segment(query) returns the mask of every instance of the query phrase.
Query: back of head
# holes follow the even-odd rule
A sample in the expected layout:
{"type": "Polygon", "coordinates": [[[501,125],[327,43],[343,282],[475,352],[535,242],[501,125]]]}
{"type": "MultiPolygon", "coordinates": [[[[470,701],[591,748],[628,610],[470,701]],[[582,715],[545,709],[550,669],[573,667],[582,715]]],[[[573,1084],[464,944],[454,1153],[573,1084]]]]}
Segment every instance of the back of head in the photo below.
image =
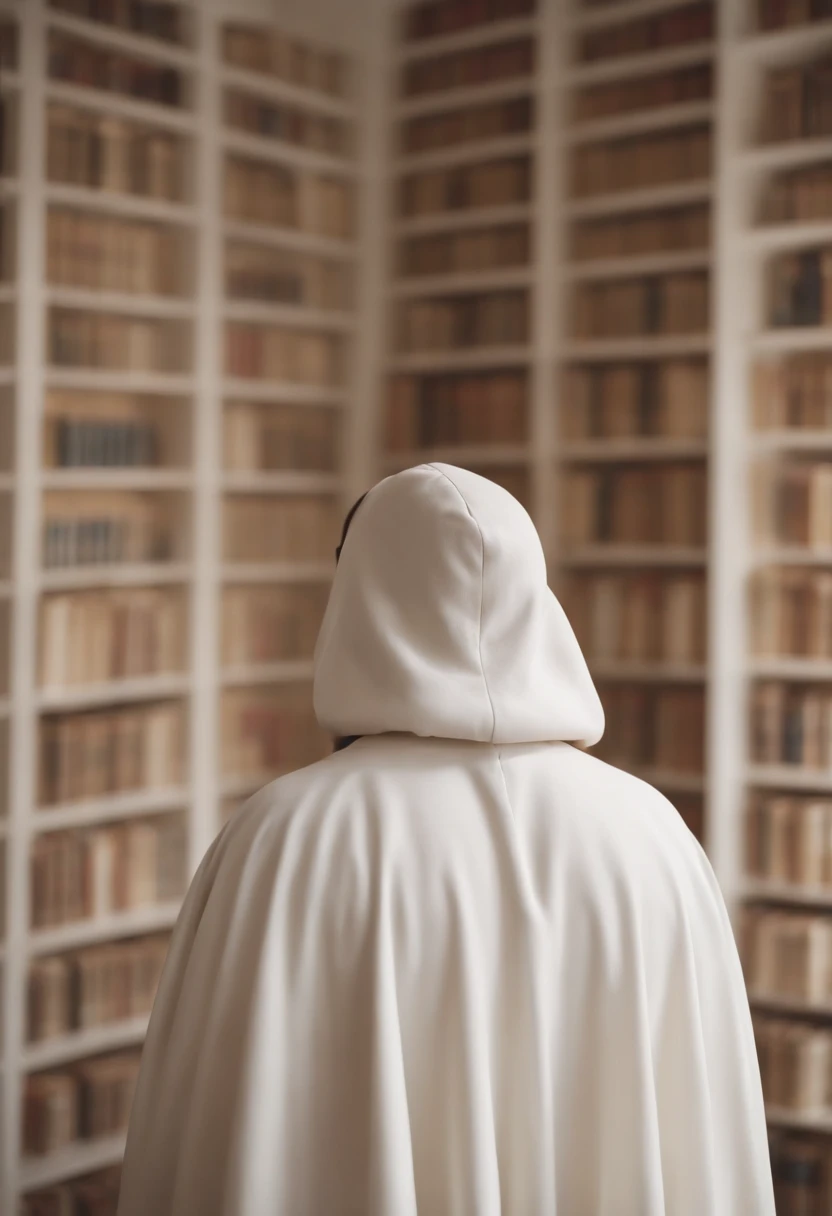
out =
{"type": "Polygon", "coordinates": [[[547,581],[544,555],[534,525],[523,507],[505,490],[481,476],[448,465],[430,464],[406,470],[382,481],[362,501],[349,528],[316,648],[314,698],[320,725],[340,736],[395,732],[505,744],[562,740],[596,743],[603,731],[603,711],[573,632],[547,581]]]}

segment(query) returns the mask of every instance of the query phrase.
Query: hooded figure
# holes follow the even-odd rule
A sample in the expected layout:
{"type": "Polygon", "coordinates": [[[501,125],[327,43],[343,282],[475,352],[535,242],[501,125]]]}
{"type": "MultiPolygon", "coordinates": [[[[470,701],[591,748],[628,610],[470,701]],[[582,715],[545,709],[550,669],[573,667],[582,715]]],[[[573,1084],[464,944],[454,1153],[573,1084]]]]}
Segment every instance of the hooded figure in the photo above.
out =
{"type": "Polygon", "coordinates": [[[192,884],[178,921],[148,1032],[128,1138],[119,1216],[769,1216],[774,1212],[763,1104],[749,1010],[729,919],[708,860],[672,806],[651,787],[579,750],[602,735],[603,712],[571,628],[547,584],[544,556],[531,519],[507,491],[469,472],[434,463],[391,476],[368,493],[352,520],[317,645],[314,696],[318,719],[334,736],[360,738],[321,762],[282,778],[258,793],[213,842],[192,884]]]}

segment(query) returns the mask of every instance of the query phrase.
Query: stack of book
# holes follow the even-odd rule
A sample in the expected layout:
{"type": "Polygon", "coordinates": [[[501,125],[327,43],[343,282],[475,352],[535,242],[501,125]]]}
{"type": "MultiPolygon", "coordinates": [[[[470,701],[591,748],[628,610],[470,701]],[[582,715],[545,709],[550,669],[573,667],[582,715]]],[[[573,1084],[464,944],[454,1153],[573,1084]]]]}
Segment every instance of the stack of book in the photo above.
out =
{"type": "Polygon", "coordinates": [[[798,1136],[779,1133],[770,1136],[770,1151],[777,1213],[783,1216],[824,1216],[832,1209],[832,1152],[827,1138],[798,1136]]]}
{"type": "Polygon", "coordinates": [[[252,92],[230,89],[224,93],[224,120],[229,127],[267,138],[335,156],[345,156],[350,152],[351,134],[346,123],[341,119],[317,113],[280,101],[269,100],[252,92]]]}
{"type": "Polygon", "coordinates": [[[633,362],[570,366],[564,374],[561,413],[562,438],[569,440],[630,438],[634,437],[701,438],[707,434],[710,384],[708,364],[701,360],[668,360],[657,362],[633,362]]]}
{"type": "Polygon", "coordinates": [[[528,402],[526,373],[494,371],[486,374],[466,374],[422,376],[397,376],[389,379],[387,395],[386,446],[391,451],[419,450],[435,446],[462,444],[478,445],[523,443],[528,437],[528,402]]]}
{"type": "Polygon", "coordinates": [[[172,558],[176,549],[176,519],[164,496],[121,492],[99,493],[91,492],[51,494],[46,497],[42,530],[43,564],[47,569],[128,563],[165,562],[172,558]]]}
{"type": "Polygon", "coordinates": [[[648,110],[709,99],[713,93],[713,71],[710,63],[702,63],[672,71],[652,73],[646,76],[627,78],[613,83],[589,87],[578,93],[574,105],[574,116],[577,121],[590,121],[618,114],[648,110]]]}
{"type": "Polygon", "coordinates": [[[341,520],[334,499],[326,497],[241,494],[227,497],[223,511],[223,553],[226,560],[232,562],[296,562],[332,559],[341,520]]]}
{"type": "Polygon", "coordinates": [[[752,486],[752,518],[754,534],[758,543],[811,549],[832,547],[832,461],[823,462],[809,459],[805,461],[777,462],[760,461],[753,469],[752,486]]]}
{"type": "Polygon", "coordinates": [[[126,1053],[88,1058],[69,1068],[31,1075],[26,1082],[23,1106],[23,1148],[26,1155],[39,1156],[54,1153],[75,1143],[108,1137],[126,1129],[139,1068],[139,1053],[126,1053]]]}
{"type": "Polygon", "coordinates": [[[522,18],[531,15],[536,9],[535,0],[481,0],[477,3],[472,3],[468,0],[424,0],[410,7],[403,25],[402,36],[406,42],[423,40],[455,34],[484,24],[522,18]]]}
{"type": "Polygon", "coordinates": [[[413,218],[451,211],[464,211],[529,202],[531,187],[531,163],[528,157],[516,156],[489,160],[475,165],[415,172],[401,179],[399,193],[399,213],[402,218],[413,218]]]}
{"type": "Polygon", "coordinates": [[[761,138],[766,143],[822,138],[832,134],[832,58],[828,54],[816,60],[774,70],[769,75],[765,86],[761,138]]]}
{"type": "Polygon", "coordinates": [[[342,179],[289,168],[278,164],[233,156],[227,158],[224,179],[225,212],[228,219],[303,231],[343,240],[351,235],[353,228],[353,196],[349,187],[342,179]]]}
{"type": "Polygon", "coordinates": [[[176,407],[176,402],[166,399],[149,399],[129,394],[51,392],[47,398],[44,422],[44,465],[53,469],[153,467],[162,463],[164,455],[163,421],[176,407]]]}
{"type": "Polygon", "coordinates": [[[810,249],[774,258],[769,267],[769,320],[772,327],[811,326],[832,326],[832,247],[821,249],[810,249]]]}
{"type": "Polygon", "coordinates": [[[692,665],[704,663],[706,652],[706,593],[704,576],[698,574],[630,571],[624,573],[611,571],[572,575],[561,598],[585,655],[591,665],[616,661],[692,665]]]}
{"type": "Polygon", "coordinates": [[[225,288],[227,296],[233,300],[254,300],[276,304],[288,304],[345,312],[351,307],[353,296],[351,274],[344,263],[289,248],[276,248],[229,240],[225,247],[225,288]]]}
{"type": "Polygon", "coordinates": [[[791,567],[766,567],[755,572],[751,587],[751,626],[752,652],[758,656],[780,656],[832,660],[832,571],[824,569],[791,567]]]}
{"type": "Polygon", "coordinates": [[[608,258],[615,259],[657,253],[682,252],[707,249],[710,239],[710,208],[705,205],[687,205],[582,221],[573,225],[571,230],[570,255],[576,261],[589,261],[608,258]]]}
{"type": "Polygon", "coordinates": [[[288,684],[277,687],[230,689],[223,694],[221,723],[222,769],[227,778],[252,778],[254,784],[315,762],[331,752],[332,741],[319,727],[314,715],[309,686],[288,684]]]}
{"type": "Polygon", "coordinates": [[[335,52],[323,50],[304,41],[284,34],[269,27],[231,22],[223,23],[222,38],[222,57],[228,65],[276,77],[289,84],[334,96],[345,96],[349,82],[346,58],[335,52]]]}
{"type": "Polygon", "coordinates": [[[577,59],[584,63],[645,53],[708,40],[714,35],[714,7],[712,3],[698,1],[693,3],[681,4],[666,11],[626,20],[626,5],[619,6],[624,10],[620,21],[597,30],[593,29],[580,36],[577,59]]]}
{"type": "Polygon", "coordinates": [[[338,386],[343,380],[343,346],[338,338],[316,331],[282,326],[234,322],[226,325],[225,356],[226,375],[233,377],[325,386],[338,386]]]}
{"type": "Polygon", "coordinates": [[[401,139],[404,153],[413,154],[460,144],[467,144],[481,140],[494,139],[528,131],[533,127],[534,115],[533,99],[527,96],[514,98],[458,109],[452,109],[438,114],[415,118],[403,123],[401,139]]]}
{"type": "Polygon", "coordinates": [[[654,768],[675,773],[701,774],[704,760],[704,694],[700,688],[619,684],[608,685],[598,684],[604,706],[606,722],[604,736],[595,750],[601,758],[615,765],[637,771],[654,768]]]}
{"type": "Polygon", "coordinates": [[[140,100],[170,107],[182,107],[186,99],[187,85],[184,75],[177,68],[160,63],[155,59],[124,54],[104,47],[95,42],[59,33],[52,32],[49,37],[48,56],[48,74],[51,79],[73,85],[106,91],[140,100]]]}
{"type": "Polygon", "coordinates": [[[20,1216],[115,1216],[118,1204],[121,1170],[119,1166],[26,1194],[21,1201],[20,1216]]]}
{"type": "Polygon", "coordinates": [[[530,246],[528,225],[510,223],[473,229],[457,233],[439,233],[416,237],[401,242],[398,247],[398,271],[403,278],[504,269],[525,266],[529,263],[530,246]]]}
{"type": "Polygon", "coordinates": [[[832,164],[827,162],[819,165],[811,165],[776,175],[771,179],[763,196],[760,220],[765,224],[793,223],[832,218],[832,164]]]}
{"type": "Polygon", "coordinates": [[[760,429],[832,429],[832,355],[824,352],[794,354],[778,360],[762,361],[755,366],[753,376],[753,413],[755,426],[760,429]]]}
{"type": "Polygon", "coordinates": [[[582,145],[574,150],[572,162],[572,195],[578,199],[619,191],[638,190],[679,182],[705,179],[711,174],[712,141],[710,126],[692,126],[669,133],[658,133],[582,145]]]}
{"type": "Polygon", "coordinates": [[[334,472],[338,464],[341,436],[341,416],[338,410],[324,407],[284,405],[230,400],[226,403],[223,416],[223,450],[225,466],[228,470],[294,470],[334,472]]]}
{"type": "Polygon", "coordinates": [[[130,194],[175,202],[183,200],[185,188],[184,144],[179,136],[138,122],[94,113],[50,102],[48,109],[47,148],[47,178],[51,182],[123,194],[130,194]]]}
{"type": "Polygon", "coordinates": [[[107,0],[103,3],[99,0],[49,0],[49,7],[59,12],[107,25],[166,43],[182,43],[186,41],[188,15],[182,4],[171,0],[107,0]]]}
{"type": "Polygon", "coordinates": [[[754,1029],[764,1095],[767,1103],[779,1109],[817,1115],[832,1114],[832,1029],[769,1018],[755,1018],[754,1029]]]}
{"type": "Polygon", "coordinates": [[[826,798],[759,792],[753,796],[748,810],[746,862],[749,873],[757,878],[797,886],[813,888],[826,887],[832,894],[832,800],[826,798]]]}
{"type": "Polygon", "coordinates": [[[641,335],[703,333],[709,325],[709,278],[704,272],[617,280],[583,285],[575,293],[571,332],[578,338],[631,337],[641,335]]]}
{"type": "Polygon", "coordinates": [[[706,544],[706,473],[702,464],[681,464],[665,463],[658,467],[647,465],[619,465],[567,470],[563,476],[561,488],[562,540],[567,547],[595,544],[654,545],[697,547],[706,544]]]}
{"type": "Polygon", "coordinates": [[[290,584],[267,586],[253,586],[237,585],[226,588],[223,594],[222,617],[222,662],[231,667],[311,658],[328,596],[328,586],[321,584],[290,584]]]}
{"type": "Polygon", "coordinates": [[[756,906],[745,909],[742,929],[743,945],[742,953],[747,983],[754,998],[778,998],[809,1009],[828,1007],[832,999],[832,919],[818,914],[756,906]]]}
{"type": "Polygon", "coordinates": [[[503,42],[418,59],[405,65],[401,77],[401,90],[404,98],[473,87],[528,77],[534,69],[536,44],[529,38],[510,38],[503,42]]]}
{"type": "Polygon", "coordinates": [[[61,308],[51,308],[48,317],[48,362],[56,368],[83,368],[127,372],[153,372],[168,374],[183,373],[190,365],[191,332],[188,323],[61,308]]]}
{"type": "Polygon", "coordinates": [[[495,291],[442,299],[418,300],[402,304],[398,317],[398,350],[405,352],[464,349],[474,347],[523,344],[528,340],[529,324],[528,296],[525,291],[495,291]]]}
{"type": "Polygon", "coordinates": [[[763,764],[782,764],[827,771],[832,768],[832,733],[829,728],[832,717],[832,688],[822,684],[804,685],[779,681],[760,681],[753,686],[750,710],[751,756],[753,761],[763,764]]]}

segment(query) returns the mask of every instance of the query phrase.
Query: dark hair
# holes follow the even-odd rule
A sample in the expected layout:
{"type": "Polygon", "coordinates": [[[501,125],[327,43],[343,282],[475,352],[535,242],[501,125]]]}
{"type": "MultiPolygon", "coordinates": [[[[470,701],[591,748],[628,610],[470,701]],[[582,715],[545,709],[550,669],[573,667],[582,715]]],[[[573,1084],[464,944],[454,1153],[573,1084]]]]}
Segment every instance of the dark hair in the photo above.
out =
{"type": "MultiPolygon", "coordinates": [[[[366,496],[366,491],[353,505],[348,512],[343,525],[340,541],[335,551],[336,559],[336,566],[339,561],[348,531],[354,515],[366,496]]],[[[336,738],[334,742],[334,749],[336,752],[344,749],[357,740],[361,736],[342,736],[336,738]]]]}

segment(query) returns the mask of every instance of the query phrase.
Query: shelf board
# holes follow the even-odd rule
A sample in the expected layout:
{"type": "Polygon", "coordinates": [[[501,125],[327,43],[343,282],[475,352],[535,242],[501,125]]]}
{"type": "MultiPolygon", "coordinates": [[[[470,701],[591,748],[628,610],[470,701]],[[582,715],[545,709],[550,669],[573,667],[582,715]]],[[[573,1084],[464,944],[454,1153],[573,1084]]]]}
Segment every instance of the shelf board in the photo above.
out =
{"type": "Polygon", "coordinates": [[[534,354],[528,345],[512,346],[489,346],[450,350],[416,352],[391,356],[388,362],[388,370],[395,372],[433,372],[501,367],[525,367],[531,364],[534,354]]]}
{"type": "Polygon", "coordinates": [[[391,174],[404,174],[445,167],[453,167],[507,157],[532,154],[535,144],[534,132],[527,132],[522,134],[465,142],[447,147],[411,153],[402,153],[393,160],[390,169],[391,174]]]}
{"type": "Polygon", "coordinates": [[[193,486],[193,476],[190,470],[139,466],[101,467],[46,469],[41,476],[41,487],[48,491],[138,491],[155,492],[169,490],[186,492],[193,486]]]}
{"type": "Polygon", "coordinates": [[[282,562],[270,562],[256,563],[225,561],[221,568],[221,580],[226,584],[265,583],[277,583],[330,582],[334,574],[334,553],[332,561],[282,562]]]}
{"type": "Polygon", "coordinates": [[[44,185],[47,204],[99,211],[129,218],[156,220],[179,225],[193,224],[196,219],[196,210],[192,205],[181,202],[173,202],[146,196],[120,193],[81,186],[51,182],[44,185]]]}
{"type": "Polygon", "coordinates": [[[779,353],[825,351],[832,351],[832,326],[787,327],[764,331],[750,337],[749,344],[752,350],[757,353],[779,353]]]}
{"type": "Polygon", "coordinates": [[[452,293],[481,292],[510,288],[531,288],[537,271],[527,265],[520,267],[500,268],[486,268],[462,272],[450,272],[439,275],[414,276],[398,279],[390,288],[390,295],[401,298],[410,298],[452,293]]]}
{"type": "Polygon", "coordinates": [[[605,216],[652,210],[684,204],[710,201],[713,194],[713,185],[711,179],[693,179],[695,180],[631,189],[623,189],[572,198],[566,202],[565,213],[568,218],[575,219],[605,216]]]}
{"type": "Polygon", "coordinates": [[[832,547],[811,549],[796,546],[788,547],[755,548],[752,553],[752,566],[756,568],[781,565],[790,566],[832,566],[832,547]]]}
{"type": "Polygon", "coordinates": [[[466,109],[486,103],[525,98],[537,89],[535,78],[514,76],[509,78],[480,85],[456,87],[402,98],[393,105],[393,116],[395,120],[402,121],[431,114],[466,109]]]}
{"type": "Polygon", "coordinates": [[[752,452],[760,455],[791,451],[815,453],[832,449],[832,428],[826,430],[812,429],[785,429],[752,432],[749,445],[752,452]]]}
{"type": "Polygon", "coordinates": [[[626,4],[609,4],[590,7],[575,6],[569,24],[570,31],[575,32],[624,24],[637,17],[672,11],[680,6],[680,0],[627,0],[626,4]]]}
{"type": "Polygon", "coordinates": [[[520,18],[483,23],[463,31],[411,41],[403,42],[399,45],[399,61],[404,63],[454,52],[473,49],[525,37],[534,38],[538,32],[538,21],[534,18],[520,18]]]}
{"type": "Polygon", "coordinates": [[[176,921],[181,905],[177,902],[120,912],[106,916],[45,929],[31,930],[28,936],[28,951],[31,956],[40,956],[102,942],[151,933],[172,928],[176,921]]]}
{"type": "Polygon", "coordinates": [[[88,826],[104,822],[162,814],[186,808],[190,803],[192,795],[188,787],[172,786],[124,792],[107,796],[51,806],[34,812],[29,822],[33,833],[39,833],[88,826]]]}
{"type": "Polygon", "coordinates": [[[222,393],[225,398],[279,404],[327,406],[338,407],[346,404],[347,398],[345,389],[303,384],[288,383],[284,381],[265,381],[252,378],[227,378],[222,381],[222,393]]]}
{"type": "Polygon", "coordinates": [[[773,225],[761,225],[747,231],[742,237],[749,251],[764,254],[809,247],[817,244],[832,243],[832,217],[828,220],[808,221],[796,221],[773,225]]]}
{"type": "Polygon", "coordinates": [[[813,682],[820,681],[832,683],[832,659],[789,657],[752,657],[748,663],[748,676],[753,679],[774,679],[813,682]]]}
{"type": "Polygon", "coordinates": [[[123,1158],[127,1134],[122,1133],[105,1139],[87,1142],[80,1141],[57,1152],[41,1158],[24,1158],[19,1169],[19,1187],[24,1192],[49,1187],[59,1183],[119,1164],[123,1158]]]}
{"type": "Polygon", "coordinates": [[[340,493],[343,487],[343,480],[339,475],[321,472],[245,470],[226,471],[221,479],[223,492],[237,494],[260,494],[264,493],[287,494],[321,494],[334,495],[340,493]]]}
{"type": "Polygon", "coordinates": [[[680,439],[661,437],[639,437],[596,439],[581,442],[571,441],[559,444],[554,455],[559,462],[592,462],[657,461],[683,459],[706,459],[710,450],[707,439],[680,439]]]}
{"type": "Polygon", "coordinates": [[[349,238],[336,238],[303,231],[294,228],[227,217],[222,221],[222,229],[226,239],[286,250],[321,254],[342,261],[354,261],[357,256],[355,245],[349,238]]]}
{"type": "Polygon", "coordinates": [[[99,22],[62,13],[48,8],[46,12],[47,29],[79,37],[89,43],[137,56],[146,61],[179,66],[185,69],[193,69],[195,65],[195,54],[186,46],[178,45],[173,41],[159,39],[99,22]]]}
{"type": "Polygon", "coordinates": [[[141,1045],[146,1035],[149,1017],[145,1015],[103,1026],[72,1032],[62,1036],[27,1045],[23,1050],[21,1058],[22,1069],[27,1072],[63,1065],[93,1055],[141,1045]]]}
{"type": "Polygon", "coordinates": [[[746,149],[741,153],[736,165],[744,170],[767,171],[793,169],[823,161],[832,160],[832,146],[827,138],[805,139],[758,146],[746,149]]]}
{"type": "Polygon", "coordinates": [[[37,696],[37,707],[41,713],[58,712],[83,709],[120,703],[134,703],[185,696],[189,693],[191,685],[191,674],[183,672],[125,679],[114,679],[101,684],[39,689],[37,696]]]}
{"type": "Polygon", "coordinates": [[[228,65],[221,65],[219,72],[220,83],[226,87],[237,88],[256,94],[261,98],[288,102],[335,117],[347,119],[355,115],[355,105],[349,100],[293,84],[271,75],[251,69],[228,65]]]}
{"type": "Polygon", "coordinates": [[[263,136],[233,127],[225,127],[220,134],[221,143],[227,152],[235,153],[285,167],[294,167],[354,179],[358,172],[358,163],[344,156],[316,151],[284,142],[275,137],[263,136]]]}
{"type": "Polygon", "coordinates": [[[608,339],[568,339],[561,348],[561,354],[564,359],[572,361],[606,361],[624,359],[678,357],[707,354],[712,348],[712,339],[709,333],[685,335],[662,334],[656,335],[636,335],[631,337],[608,339]]]}
{"type": "Polygon", "coordinates": [[[697,684],[706,682],[708,678],[708,670],[704,664],[676,664],[657,661],[653,662],[616,660],[595,663],[588,659],[588,663],[593,679],[602,682],[623,682],[685,684],[697,684]]]}
{"type": "MultiPolygon", "coordinates": [[[[662,49],[655,49],[642,53],[615,56],[594,61],[575,63],[566,74],[565,81],[567,88],[573,88],[643,76],[690,66],[711,61],[715,56],[715,44],[710,40],[662,49]]],[[[622,13],[622,23],[627,20],[622,13]]]]}
{"type": "Polygon", "coordinates": [[[782,881],[753,878],[744,883],[743,898],[756,902],[790,903],[832,910],[832,887],[817,887],[803,886],[782,881]]]}
{"type": "Polygon", "coordinates": [[[186,109],[129,97],[120,93],[72,83],[49,79],[46,83],[46,102],[53,102],[153,126],[191,135],[195,133],[196,126],[193,112],[186,109]]]}
{"type": "Polygon", "coordinates": [[[567,568],[592,566],[701,567],[707,565],[708,555],[707,549],[665,545],[598,544],[582,546],[573,550],[566,549],[559,557],[559,564],[567,568]]]}
{"type": "Polygon", "coordinates": [[[154,318],[193,320],[195,315],[195,305],[193,300],[172,296],[160,296],[152,294],[115,292],[66,287],[48,286],[44,293],[45,304],[62,308],[105,311],[111,313],[154,318]]]}
{"type": "Polygon", "coordinates": [[[763,65],[789,61],[796,57],[823,51],[825,43],[832,38],[832,20],[827,19],[808,23],[800,26],[751,34],[737,43],[736,52],[743,57],[763,65]]]}
{"type": "Polygon", "coordinates": [[[816,1113],[793,1111],[785,1108],[766,1105],[766,1120],[770,1126],[824,1135],[832,1134],[832,1112],[826,1113],[816,1113]]]}
{"type": "Polygon", "coordinates": [[[461,444],[457,445],[438,445],[434,447],[384,453],[383,461],[386,468],[391,471],[397,471],[417,465],[436,462],[465,466],[518,465],[533,464],[533,451],[530,445],[516,444],[512,445],[502,444],[461,444]]]}
{"type": "Polygon", "coordinates": [[[158,586],[189,582],[192,576],[192,566],[179,562],[161,562],[157,563],[128,563],[52,569],[42,570],[39,579],[41,592],[61,591],[100,587],[145,586],[158,586]]]}
{"type": "Polygon", "coordinates": [[[450,233],[475,228],[486,228],[514,223],[531,222],[533,218],[531,205],[527,202],[490,206],[474,207],[457,210],[440,210],[415,216],[396,218],[391,226],[396,235],[426,235],[450,233]]]}
{"type": "Polygon", "coordinates": [[[796,765],[773,764],[769,765],[751,763],[746,768],[746,784],[760,788],[808,791],[827,793],[832,792],[832,771],[806,769],[796,765]]]}
{"type": "Polygon", "coordinates": [[[709,269],[712,263],[711,252],[707,250],[663,252],[611,258],[575,261],[564,265],[563,274],[572,281],[585,281],[624,278],[681,271],[709,269]]]}
{"type": "Polygon", "coordinates": [[[311,307],[305,305],[242,299],[227,299],[223,306],[223,314],[226,320],[256,323],[278,324],[342,332],[354,330],[356,323],[355,315],[349,312],[311,307]]]}
{"type": "Polygon", "coordinates": [[[65,368],[50,366],[45,369],[44,377],[47,388],[88,390],[121,393],[138,393],[159,394],[167,396],[183,396],[192,393],[195,388],[194,378],[188,374],[85,368],[65,368]]]}
{"type": "Polygon", "coordinates": [[[314,674],[314,665],[312,659],[255,663],[222,668],[221,680],[223,687],[229,687],[297,682],[310,682],[314,674]]]}
{"type": "Polygon", "coordinates": [[[767,1012],[800,1017],[832,1017],[832,1005],[812,1003],[800,998],[756,991],[752,989],[749,993],[749,1003],[753,1006],[767,1012]]]}
{"type": "Polygon", "coordinates": [[[571,122],[564,141],[575,146],[596,141],[639,134],[714,121],[716,113],[715,103],[711,100],[705,100],[642,108],[631,112],[619,113],[609,116],[571,122]]]}

